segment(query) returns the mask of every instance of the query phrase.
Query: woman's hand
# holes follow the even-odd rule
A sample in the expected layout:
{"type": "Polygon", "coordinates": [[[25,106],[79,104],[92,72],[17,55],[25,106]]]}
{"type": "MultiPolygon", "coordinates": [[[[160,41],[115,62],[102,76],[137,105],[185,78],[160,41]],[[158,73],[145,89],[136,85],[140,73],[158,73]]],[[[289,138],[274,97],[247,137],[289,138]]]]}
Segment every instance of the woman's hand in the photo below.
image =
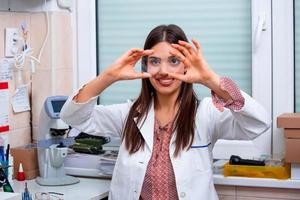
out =
{"type": "Polygon", "coordinates": [[[147,56],[152,54],[154,50],[146,50],[134,48],[132,49],[131,49],[114,62],[110,67],[106,69],[104,73],[109,76],[113,78],[114,81],[123,80],[130,80],[142,78],[148,78],[152,76],[151,74],[144,72],[138,72],[134,69],[136,64],[143,56],[147,56]]]}
{"type": "Polygon", "coordinates": [[[136,72],[134,68],[139,59],[143,56],[151,55],[153,52],[153,50],[144,50],[135,48],[130,50],[123,55],[118,59],[109,67],[106,70],[84,86],[74,98],[75,101],[79,103],[86,102],[91,98],[96,96],[100,94],[110,85],[116,81],[121,80],[129,80],[141,78],[146,78],[151,77],[151,74],[142,72],[143,73],[136,72]]]}
{"type": "Polygon", "coordinates": [[[179,44],[171,44],[174,49],[170,51],[170,53],[177,57],[182,61],[186,68],[185,74],[169,73],[169,76],[189,83],[199,83],[204,85],[208,87],[212,81],[214,82],[220,80],[219,79],[218,75],[211,70],[202,53],[201,47],[199,43],[194,39],[192,39],[192,41],[195,47],[194,47],[190,44],[187,42],[183,41],[179,41],[179,44]]]}
{"type": "Polygon", "coordinates": [[[179,41],[179,44],[171,44],[175,48],[173,52],[172,50],[170,53],[180,58],[180,59],[184,64],[186,68],[186,71],[184,75],[183,74],[169,73],[169,77],[170,76],[189,83],[199,83],[204,85],[213,91],[221,98],[226,102],[231,98],[228,92],[224,90],[220,87],[220,79],[218,75],[212,70],[211,70],[202,53],[201,47],[199,43],[194,39],[192,39],[193,45],[194,43],[195,48],[190,44],[184,41],[179,41]]]}

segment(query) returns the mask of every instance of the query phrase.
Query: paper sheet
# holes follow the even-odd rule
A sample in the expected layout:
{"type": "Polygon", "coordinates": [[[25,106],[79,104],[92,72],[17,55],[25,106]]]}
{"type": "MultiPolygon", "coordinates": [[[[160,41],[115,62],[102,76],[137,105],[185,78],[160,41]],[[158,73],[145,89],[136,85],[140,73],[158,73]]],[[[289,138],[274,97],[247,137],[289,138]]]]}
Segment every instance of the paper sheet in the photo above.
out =
{"type": "Polygon", "coordinates": [[[22,112],[30,110],[29,96],[28,93],[28,85],[22,85],[18,86],[15,93],[12,98],[12,104],[13,110],[15,113],[22,112]]]}
{"type": "Polygon", "coordinates": [[[13,69],[12,64],[8,59],[4,59],[0,60],[0,82],[4,82],[7,81],[12,80],[13,73],[13,69]]]}
{"type": "Polygon", "coordinates": [[[0,82],[0,132],[4,132],[9,130],[8,116],[9,114],[9,97],[8,82],[0,82]]]}

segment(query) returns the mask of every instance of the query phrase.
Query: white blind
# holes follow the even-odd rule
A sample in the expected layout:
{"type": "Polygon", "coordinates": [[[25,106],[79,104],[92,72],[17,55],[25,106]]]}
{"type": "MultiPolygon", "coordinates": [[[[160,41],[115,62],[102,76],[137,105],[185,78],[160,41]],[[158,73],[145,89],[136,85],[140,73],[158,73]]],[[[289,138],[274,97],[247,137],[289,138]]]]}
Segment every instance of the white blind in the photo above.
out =
{"type": "MultiPolygon", "coordinates": [[[[132,0],[103,0],[98,1],[97,12],[98,15],[97,20],[98,29],[97,33],[98,39],[98,65],[100,73],[117,58],[129,49],[133,47],[143,48],[143,45],[148,33],[155,27],[162,24],[177,24],[184,30],[188,38],[195,37],[201,44],[203,48],[205,56],[212,68],[221,76],[227,76],[235,80],[240,87],[249,94],[251,94],[251,80],[252,76],[251,67],[251,1],[247,0],[188,0],[184,1],[180,0],[154,0],[150,1],[132,0]]],[[[139,94],[141,83],[140,79],[132,81],[123,81],[114,84],[103,92],[100,97],[101,104],[108,104],[124,102],[129,98],[135,98],[139,94]]],[[[210,95],[209,90],[199,85],[194,85],[199,98],[210,95]]],[[[140,64],[137,64],[137,70],[140,71],[140,64]]]]}
{"type": "Polygon", "coordinates": [[[300,112],[300,2],[299,0],[295,0],[295,23],[295,96],[295,110],[296,112],[300,112]]]}

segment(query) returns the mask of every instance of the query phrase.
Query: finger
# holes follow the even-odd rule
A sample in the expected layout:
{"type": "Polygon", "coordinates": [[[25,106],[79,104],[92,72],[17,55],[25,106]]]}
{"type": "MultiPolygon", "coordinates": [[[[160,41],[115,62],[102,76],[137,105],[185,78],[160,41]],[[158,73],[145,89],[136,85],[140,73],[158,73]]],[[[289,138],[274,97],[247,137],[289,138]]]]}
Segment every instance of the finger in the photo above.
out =
{"type": "MultiPolygon", "coordinates": [[[[138,61],[144,54],[144,50],[136,49],[137,50],[133,50],[131,55],[129,57],[135,60],[136,61],[138,61]]],[[[151,52],[146,52],[146,54],[149,54],[151,52]]]]}
{"type": "Polygon", "coordinates": [[[178,80],[180,80],[186,82],[187,82],[187,77],[185,75],[176,73],[168,73],[168,76],[172,78],[174,78],[178,80]]]}
{"type": "Polygon", "coordinates": [[[137,79],[149,78],[152,77],[152,74],[145,72],[138,72],[140,73],[136,73],[134,78],[137,79]]]}
{"type": "Polygon", "coordinates": [[[149,50],[144,50],[142,54],[144,55],[142,56],[147,56],[153,54],[154,52],[154,50],[153,50],[147,49],[149,50]]]}
{"type": "Polygon", "coordinates": [[[170,53],[171,54],[178,58],[179,58],[179,60],[185,64],[186,60],[186,58],[181,52],[176,49],[173,49],[169,51],[170,53]]]}
{"type": "Polygon", "coordinates": [[[197,51],[201,50],[201,45],[200,44],[196,39],[192,38],[192,41],[197,50],[197,51]]]}
{"type": "Polygon", "coordinates": [[[139,52],[143,52],[145,50],[138,48],[134,48],[130,49],[130,52],[133,53],[139,52]]]}
{"type": "Polygon", "coordinates": [[[134,48],[130,49],[126,54],[126,57],[131,57],[136,54],[143,52],[143,50],[138,48],[134,48]]]}
{"type": "Polygon", "coordinates": [[[176,44],[171,44],[172,46],[173,47],[178,50],[182,52],[183,53],[185,57],[187,57],[191,55],[189,51],[183,46],[176,44]]]}
{"type": "Polygon", "coordinates": [[[195,49],[192,45],[185,41],[180,40],[178,41],[180,45],[184,46],[190,53],[191,54],[196,54],[196,50],[195,49]]]}

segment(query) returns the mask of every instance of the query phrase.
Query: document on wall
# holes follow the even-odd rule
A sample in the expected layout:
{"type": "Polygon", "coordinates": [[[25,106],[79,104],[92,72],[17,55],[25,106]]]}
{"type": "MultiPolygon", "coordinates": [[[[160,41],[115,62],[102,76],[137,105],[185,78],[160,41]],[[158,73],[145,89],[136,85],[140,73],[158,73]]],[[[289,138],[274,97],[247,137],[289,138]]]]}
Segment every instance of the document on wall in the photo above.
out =
{"type": "Polygon", "coordinates": [[[0,82],[4,82],[7,81],[12,80],[13,74],[13,69],[11,61],[7,59],[4,59],[0,60],[0,82]]]}
{"type": "Polygon", "coordinates": [[[8,116],[9,114],[9,97],[8,82],[0,82],[0,132],[4,132],[9,130],[8,116]]]}
{"type": "Polygon", "coordinates": [[[28,93],[28,85],[22,85],[18,86],[15,93],[12,98],[12,103],[13,111],[16,113],[22,112],[30,110],[29,96],[28,93]]]}

